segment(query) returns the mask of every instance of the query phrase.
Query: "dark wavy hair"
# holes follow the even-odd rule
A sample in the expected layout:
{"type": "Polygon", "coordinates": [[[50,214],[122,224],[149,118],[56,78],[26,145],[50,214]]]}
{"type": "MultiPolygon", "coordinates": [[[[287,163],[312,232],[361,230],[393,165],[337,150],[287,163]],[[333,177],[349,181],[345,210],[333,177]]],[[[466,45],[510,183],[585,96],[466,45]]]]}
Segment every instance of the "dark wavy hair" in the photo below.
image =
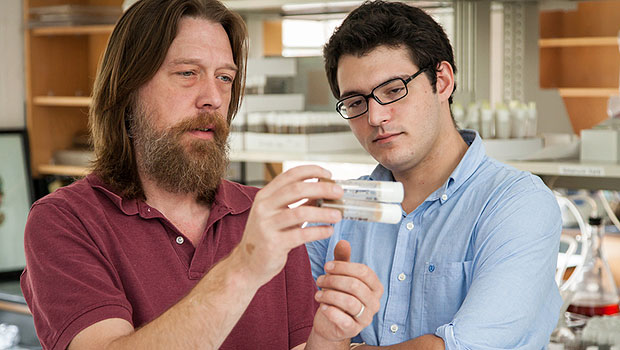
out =
{"type": "MultiPolygon", "coordinates": [[[[346,55],[363,56],[379,46],[398,47],[403,46],[408,50],[412,60],[419,68],[432,68],[424,72],[431,82],[434,92],[436,92],[436,71],[442,61],[448,62],[456,74],[456,67],[452,47],[446,34],[441,26],[429,15],[421,9],[399,2],[373,1],[367,1],[351,12],[330,38],[323,51],[327,78],[333,95],[338,99],[340,95],[337,78],[338,63],[341,56],[346,55]]],[[[448,103],[452,104],[452,94],[448,103]]]]}
{"type": "Polygon", "coordinates": [[[145,198],[138,174],[133,144],[129,136],[129,119],[136,104],[138,90],[154,76],[165,59],[168,50],[177,33],[180,20],[185,17],[202,18],[222,25],[226,32],[230,41],[234,61],[239,71],[233,83],[232,94],[227,117],[229,124],[238,110],[243,94],[248,45],[248,36],[245,24],[239,15],[231,11],[217,0],[141,0],[128,9],[119,20],[111,35],[96,77],[89,116],[89,123],[95,154],[93,170],[101,179],[127,198],[145,198]]]}

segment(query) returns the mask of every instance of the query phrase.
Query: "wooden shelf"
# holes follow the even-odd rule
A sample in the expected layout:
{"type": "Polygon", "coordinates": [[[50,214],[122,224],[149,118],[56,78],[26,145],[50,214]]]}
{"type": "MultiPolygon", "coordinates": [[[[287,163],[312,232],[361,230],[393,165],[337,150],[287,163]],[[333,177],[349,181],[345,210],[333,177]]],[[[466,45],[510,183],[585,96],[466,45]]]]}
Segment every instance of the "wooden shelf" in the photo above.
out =
{"type": "Polygon", "coordinates": [[[559,92],[562,97],[608,97],[620,94],[620,89],[616,88],[558,88],[559,92]]]}
{"type": "Polygon", "coordinates": [[[35,36],[46,36],[69,35],[81,35],[102,34],[106,34],[108,35],[112,33],[114,25],[85,25],[81,26],[63,26],[41,27],[31,29],[31,34],[35,36]]]}
{"type": "Polygon", "coordinates": [[[35,106],[46,106],[69,107],[89,107],[91,102],[91,97],[67,96],[37,96],[32,99],[35,106]]]}
{"type": "Polygon", "coordinates": [[[539,48],[546,48],[569,47],[586,46],[590,47],[593,46],[618,46],[619,38],[617,37],[580,37],[576,38],[553,38],[539,39],[539,48]]]}
{"type": "Polygon", "coordinates": [[[40,174],[49,175],[74,176],[72,177],[83,177],[90,173],[90,169],[86,167],[80,166],[58,165],[53,165],[47,164],[49,165],[41,165],[37,168],[40,174]]]}

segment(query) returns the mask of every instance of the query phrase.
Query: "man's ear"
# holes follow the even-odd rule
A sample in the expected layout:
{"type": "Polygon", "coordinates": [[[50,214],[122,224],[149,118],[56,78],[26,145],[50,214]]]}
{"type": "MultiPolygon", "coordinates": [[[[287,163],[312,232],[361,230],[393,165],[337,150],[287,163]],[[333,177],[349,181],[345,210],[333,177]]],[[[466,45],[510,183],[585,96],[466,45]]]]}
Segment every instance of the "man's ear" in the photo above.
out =
{"type": "Polygon", "coordinates": [[[436,71],[437,80],[436,85],[436,89],[441,101],[447,101],[452,94],[454,87],[454,73],[452,68],[450,64],[446,61],[442,61],[439,65],[436,71]]]}

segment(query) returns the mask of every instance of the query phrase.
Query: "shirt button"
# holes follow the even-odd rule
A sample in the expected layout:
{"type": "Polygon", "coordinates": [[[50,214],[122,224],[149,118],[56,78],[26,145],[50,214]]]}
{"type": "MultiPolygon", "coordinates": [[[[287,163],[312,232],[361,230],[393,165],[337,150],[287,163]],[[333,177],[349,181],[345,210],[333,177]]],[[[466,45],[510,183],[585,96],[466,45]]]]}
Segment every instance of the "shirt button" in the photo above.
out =
{"type": "Polygon", "coordinates": [[[428,271],[432,273],[435,269],[435,266],[431,264],[430,266],[429,264],[428,271]]]}
{"type": "Polygon", "coordinates": [[[406,275],[404,273],[400,273],[398,276],[398,280],[400,281],[404,281],[406,279],[406,275]]]}
{"type": "Polygon", "coordinates": [[[448,199],[448,198],[447,194],[443,194],[441,197],[443,201],[444,199],[444,201],[448,199]]]}
{"type": "Polygon", "coordinates": [[[398,326],[396,324],[392,324],[390,327],[390,329],[392,333],[396,333],[398,330],[398,326]]]}
{"type": "Polygon", "coordinates": [[[150,212],[152,210],[149,208],[147,208],[147,212],[150,212]]]}
{"type": "Polygon", "coordinates": [[[412,222],[408,222],[410,223],[407,223],[406,227],[408,230],[412,230],[414,228],[414,224],[412,222]]]}
{"type": "Polygon", "coordinates": [[[182,236],[178,236],[176,239],[176,243],[180,245],[184,243],[184,238],[182,236]]]}

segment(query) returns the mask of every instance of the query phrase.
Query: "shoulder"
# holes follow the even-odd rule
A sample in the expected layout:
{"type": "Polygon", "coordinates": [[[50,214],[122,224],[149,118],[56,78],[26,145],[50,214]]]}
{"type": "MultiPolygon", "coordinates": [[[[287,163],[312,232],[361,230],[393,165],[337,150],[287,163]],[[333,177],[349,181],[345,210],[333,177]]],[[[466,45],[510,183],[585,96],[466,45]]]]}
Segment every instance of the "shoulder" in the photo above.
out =
{"type": "Polygon", "coordinates": [[[230,192],[238,194],[242,194],[246,196],[252,200],[260,189],[260,188],[245,185],[235,182],[227,180],[222,180],[221,186],[223,190],[230,193],[230,192]]]}
{"type": "Polygon", "coordinates": [[[83,178],[67,186],[62,187],[40,199],[35,202],[32,207],[33,209],[39,207],[47,207],[51,206],[63,209],[78,208],[83,208],[85,203],[91,202],[96,196],[96,192],[87,178],[83,178]]]}
{"type": "Polygon", "coordinates": [[[539,177],[529,172],[520,170],[491,158],[486,157],[476,173],[474,181],[480,186],[501,191],[501,193],[510,194],[508,193],[519,194],[530,194],[535,192],[539,192],[553,199],[553,193],[539,177]]]}

